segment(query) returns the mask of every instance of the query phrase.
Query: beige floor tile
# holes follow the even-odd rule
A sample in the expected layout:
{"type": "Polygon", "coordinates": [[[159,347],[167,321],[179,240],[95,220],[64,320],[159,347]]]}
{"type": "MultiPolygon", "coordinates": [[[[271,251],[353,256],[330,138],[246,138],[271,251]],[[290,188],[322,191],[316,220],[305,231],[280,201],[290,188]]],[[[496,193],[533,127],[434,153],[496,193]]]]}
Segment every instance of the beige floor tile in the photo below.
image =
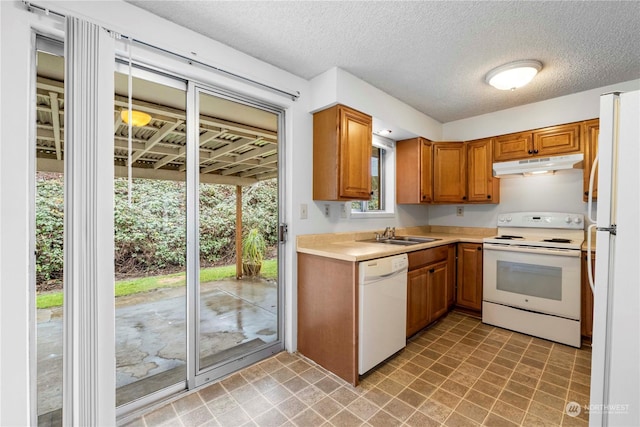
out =
{"type": "Polygon", "coordinates": [[[161,426],[166,425],[230,426],[362,426],[455,426],[553,426],[558,425],[587,426],[587,414],[581,414],[575,418],[565,415],[565,405],[570,401],[587,404],[589,397],[591,351],[588,347],[580,350],[483,324],[477,319],[456,313],[452,313],[432,327],[414,336],[403,351],[362,378],[360,386],[356,388],[300,355],[281,353],[150,413],[131,425],[161,426]]]}
{"type": "Polygon", "coordinates": [[[399,420],[384,410],[380,410],[375,414],[368,420],[368,424],[374,427],[393,427],[402,425],[402,421],[399,420]]]}
{"type": "Polygon", "coordinates": [[[484,425],[492,427],[518,427],[519,424],[506,419],[494,413],[490,413],[485,420],[484,425]]]}
{"type": "Polygon", "coordinates": [[[530,399],[524,397],[516,394],[505,389],[499,396],[499,400],[509,404],[521,410],[525,411],[529,405],[530,399]]]}
{"type": "Polygon", "coordinates": [[[384,406],[387,403],[394,397],[392,396],[381,389],[377,387],[373,388],[365,393],[364,397],[380,407],[384,406]]]}
{"type": "Polygon", "coordinates": [[[535,401],[531,403],[527,413],[534,415],[539,418],[551,423],[555,425],[560,425],[563,416],[563,412],[552,409],[538,402],[535,401]]]}
{"type": "Polygon", "coordinates": [[[321,400],[315,403],[312,407],[316,412],[326,419],[330,419],[340,412],[344,408],[330,397],[326,397],[321,400]]]}
{"type": "Polygon", "coordinates": [[[497,400],[492,409],[491,408],[491,412],[500,416],[508,420],[517,424],[521,423],[524,418],[525,410],[518,408],[507,403],[501,400],[497,400]]]}
{"type": "Polygon", "coordinates": [[[271,427],[275,427],[280,426],[287,422],[287,418],[280,412],[275,408],[273,408],[258,417],[254,419],[255,423],[259,426],[271,427]]]}
{"type": "Polygon", "coordinates": [[[432,399],[451,408],[451,409],[455,408],[461,399],[461,397],[453,394],[449,392],[442,389],[438,389],[432,394],[431,399],[432,399]]]}
{"type": "Polygon", "coordinates": [[[412,427],[439,427],[440,423],[437,421],[418,411],[417,410],[410,418],[406,420],[405,425],[412,427]]]}
{"type": "Polygon", "coordinates": [[[477,405],[469,401],[470,400],[463,399],[455,409],[455,412],[460,414],[478,423],[482,423],[488,414],[488,410],[477,405]]]}
{"type": "Polygon", "coordinates": [[[468,418],[457,412],[453,412],[447,419],[444,424],[449,427],[473,427],[480,426],[480,424],[468,418]]]}
{"type": "Polygon", "coordinates": [[[527,386],[513,380],[511,380],[506,384],[505,389],[528,399],[532,398],[535,391],[533,388],[527,386]]]}
{"type": "Polygon", "coordinates": [[[410,417],[415,411],[415,408],[397,398],[394,398],[383,407],[384,410],[392,415],[399,420],[404,421],[410,417]]]}
{"type": "Polygon", "coordinates": [[[431,418],[441,423],[442,423],[446,420],[453,410],[453,409],[447,406],[437,402],[431,399],[426,401],[418,410],[431,418]]]}
{"type": "Polygon", "coordinates": [[[472,389],[466,394],[465,399],[481,407],[486,409],[490,409],[493,405],[496,399],[495,398],[481,392],[472,389]]]}

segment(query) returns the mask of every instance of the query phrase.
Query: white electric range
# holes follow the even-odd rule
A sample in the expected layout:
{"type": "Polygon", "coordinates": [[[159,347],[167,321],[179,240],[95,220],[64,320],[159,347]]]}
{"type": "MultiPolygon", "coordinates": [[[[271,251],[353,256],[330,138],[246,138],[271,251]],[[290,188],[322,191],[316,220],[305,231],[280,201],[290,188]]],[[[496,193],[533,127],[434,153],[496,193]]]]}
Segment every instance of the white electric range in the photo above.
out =
{"type": "Polygon", "coordinates": [[[513,212],[498,215],[498,236],[483,239],[483,322],[489,324],[577,347],[581,344],[580,324],[581,280],[581,265],[580,260],[581,248],[584,238],[584,218],[583,214],[550,212],[513,212]]]}

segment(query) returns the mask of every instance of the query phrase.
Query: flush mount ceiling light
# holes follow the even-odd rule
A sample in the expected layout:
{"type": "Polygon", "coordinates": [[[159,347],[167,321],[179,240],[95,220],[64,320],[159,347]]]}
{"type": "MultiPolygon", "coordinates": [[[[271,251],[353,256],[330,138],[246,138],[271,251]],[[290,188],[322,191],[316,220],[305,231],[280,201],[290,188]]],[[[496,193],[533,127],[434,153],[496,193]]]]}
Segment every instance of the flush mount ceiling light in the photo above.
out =
{"type": "MultiPolygon", "coordinates": [[[[150,122],[152,117],[148,114],[140,111],[132,110],[131,115],[132,118],[131,125],[135,127],[141,127],[146,125],[150,122]]],[[[121,117],[124,123],[129,123],[129,110],[121,110],[121,117]]]]}
{"type": "Polygon", "coordinates": [[[389,129],[384,129],[377,131],[377,134],[381,136],[387,136],[391,134],[393,132],[389,129]]]}
{"type": "Polygon", "coordinates": [[[509,63],[496,68],[490,71],[486,76],[486,82],[497,89],[504,90],[514,90],[528,84],[533,78],[542,68],[542,63],[536,60],[522,60],[509,63]]]}

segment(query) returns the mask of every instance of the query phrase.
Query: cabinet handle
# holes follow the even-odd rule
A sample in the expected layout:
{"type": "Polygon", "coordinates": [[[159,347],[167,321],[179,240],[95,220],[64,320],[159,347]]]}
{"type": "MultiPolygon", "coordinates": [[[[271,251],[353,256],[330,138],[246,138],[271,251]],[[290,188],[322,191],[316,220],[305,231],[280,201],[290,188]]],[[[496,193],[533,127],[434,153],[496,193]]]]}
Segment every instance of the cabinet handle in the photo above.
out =
{"type": "Polygon", "coordinates": [[[533,151],[532,150],[528,150],[528,154],[531,154],[529,155],[533,154],[533,151]]]}
{"type": "Polygon", "coordinates": [[[480,245],[477,249],[478,251],[482,251],[482,247],[480,245]]]}
{"type": "Polygon", "coordinates": [[[487,199],[491,199],[491,195],[487,195],[487,199]]]}
{"type": "Polygon", "coordinates": [[[534,151],[534,154],[538,154],[539,152],[536,148],[534,151]]]}
{"type": "Polygon", "coordinates": [[[588,196],[589,192],[587,191],[585,191],[584,194],[586,196],[588,196]]]}
{"type": "Polygon", "coordinates": [[[467,198],[468,197],[464,196],[463,195],[462,200],[466,200],[467,198]]]}
{"type": "Polygon", "coordinates": [[[429,270],[429,273],[434,273],[435,272],[435,268],[433,268],[429,270]]]}

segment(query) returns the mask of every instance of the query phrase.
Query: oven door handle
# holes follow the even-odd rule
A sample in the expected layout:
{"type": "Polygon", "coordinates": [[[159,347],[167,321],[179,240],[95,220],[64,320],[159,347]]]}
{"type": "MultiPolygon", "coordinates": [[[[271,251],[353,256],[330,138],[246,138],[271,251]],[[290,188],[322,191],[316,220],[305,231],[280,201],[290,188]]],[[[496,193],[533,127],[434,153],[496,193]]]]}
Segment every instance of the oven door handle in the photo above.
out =
{"type": "Polygon", "coordinates": [[[513,252],[537,254],[542,254],[558,256],[575,257],[580,257],[580,250],[566,249],[545,248],[525,246],[503,245],[496,245],[489,243],[485,243],[483,246],[484,251],[489,250],[509,252],[513,252]]]}

